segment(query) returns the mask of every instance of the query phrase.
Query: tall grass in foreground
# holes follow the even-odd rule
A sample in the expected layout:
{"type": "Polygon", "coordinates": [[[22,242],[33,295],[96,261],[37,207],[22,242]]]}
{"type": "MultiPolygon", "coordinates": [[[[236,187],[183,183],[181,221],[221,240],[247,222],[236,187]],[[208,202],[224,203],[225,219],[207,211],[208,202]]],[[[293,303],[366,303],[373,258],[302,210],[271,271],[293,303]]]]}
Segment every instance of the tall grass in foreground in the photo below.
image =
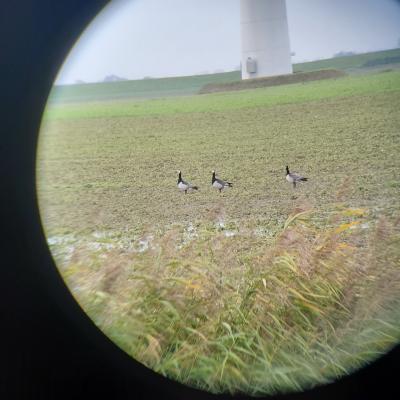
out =
{"type": "Polygon", "coordinates": [[[255,395],[300,390],[331,381],[365,364],[391,348],[400,338],[400,245],[399,220],[390,222],[383,218],[373,220],[366,210],[350,208],[338,203],[329,212],[298,207],[288,218],[284,226],[276,236],[270,238],[256,234],[259,224],[248,223],[232,229],[235,234],[227,235],[225,228],[218,227],[211,218],[195,225],[195,234],[188,238],[182,226],[173,228],[155,238],[151,248],[141,253],[89,253],[76,249],[74,258],[63,269],[64,276],[80,304],[100,328],[128,354],[161,374],[187,384],[213,392],[244,392],[255,395]]]}

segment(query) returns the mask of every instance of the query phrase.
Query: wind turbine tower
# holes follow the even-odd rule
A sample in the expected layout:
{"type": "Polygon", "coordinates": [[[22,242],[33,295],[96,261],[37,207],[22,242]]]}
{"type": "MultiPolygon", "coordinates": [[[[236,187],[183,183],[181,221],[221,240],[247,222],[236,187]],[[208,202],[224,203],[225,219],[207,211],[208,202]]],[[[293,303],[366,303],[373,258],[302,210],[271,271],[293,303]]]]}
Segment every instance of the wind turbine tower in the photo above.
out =
{"type": "Polygon", "coordinates": [[[288,28],[286,5],[285,0],[241,0],[240,10],[241,18],[241,55],[242,79],[248,79],[288,74],[293,72],[291,60],[291,55],[288,28]]]}

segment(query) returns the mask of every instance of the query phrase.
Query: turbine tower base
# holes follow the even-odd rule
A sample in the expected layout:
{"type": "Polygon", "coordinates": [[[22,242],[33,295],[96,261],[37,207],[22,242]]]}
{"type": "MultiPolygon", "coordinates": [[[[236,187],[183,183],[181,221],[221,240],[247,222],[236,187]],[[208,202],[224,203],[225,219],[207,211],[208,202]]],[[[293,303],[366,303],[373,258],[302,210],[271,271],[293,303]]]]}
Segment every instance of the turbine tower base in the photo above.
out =
{"type": "Polygon", "coordinates": [[[286,6],[285,0],[241,0],[241,37],[242,55],[241,59],[242,79],[248,79],[288,74],[293,72],[292,66],[287,17],[286,6]]]}

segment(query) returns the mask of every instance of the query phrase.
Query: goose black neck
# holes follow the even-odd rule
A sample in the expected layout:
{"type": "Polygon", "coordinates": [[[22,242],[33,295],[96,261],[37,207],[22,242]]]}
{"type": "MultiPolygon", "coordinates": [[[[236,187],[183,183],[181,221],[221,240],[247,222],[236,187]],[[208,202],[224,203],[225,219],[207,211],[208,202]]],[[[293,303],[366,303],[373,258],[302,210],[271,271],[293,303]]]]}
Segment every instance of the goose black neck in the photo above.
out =
{"type": "Polygon", "coordinates": [[[212,175],[212,185],[214,183],[216,179],[215,176],[215,172],[213,172],[212,175]]]}
{"type": "Polygon", "coordinates": [[[179,172],[178,179],[178,183],[182,182],[181,173],[182,172],[179,172]]]}
{"type": "Polygon", "coordinates": [[[289,174],[290,172],[289,173],[289,168],[290,167],[286,166],[286,173],[289,174]]]}

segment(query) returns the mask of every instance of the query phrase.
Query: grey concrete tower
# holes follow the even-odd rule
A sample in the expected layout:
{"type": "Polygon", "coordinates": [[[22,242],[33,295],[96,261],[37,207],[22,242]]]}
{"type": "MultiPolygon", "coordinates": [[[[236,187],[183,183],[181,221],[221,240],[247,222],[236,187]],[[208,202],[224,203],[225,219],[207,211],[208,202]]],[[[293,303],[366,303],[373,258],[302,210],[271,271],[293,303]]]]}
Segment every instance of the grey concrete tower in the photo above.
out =
{"type": "Polygon", "coordinates": [[[285,0],[241,0],[240,10],[241,18],[241,55],[242,79],[250,79],[254,78],[288,74],[293,72],[292,67],[286,7],[285,0]]]}

